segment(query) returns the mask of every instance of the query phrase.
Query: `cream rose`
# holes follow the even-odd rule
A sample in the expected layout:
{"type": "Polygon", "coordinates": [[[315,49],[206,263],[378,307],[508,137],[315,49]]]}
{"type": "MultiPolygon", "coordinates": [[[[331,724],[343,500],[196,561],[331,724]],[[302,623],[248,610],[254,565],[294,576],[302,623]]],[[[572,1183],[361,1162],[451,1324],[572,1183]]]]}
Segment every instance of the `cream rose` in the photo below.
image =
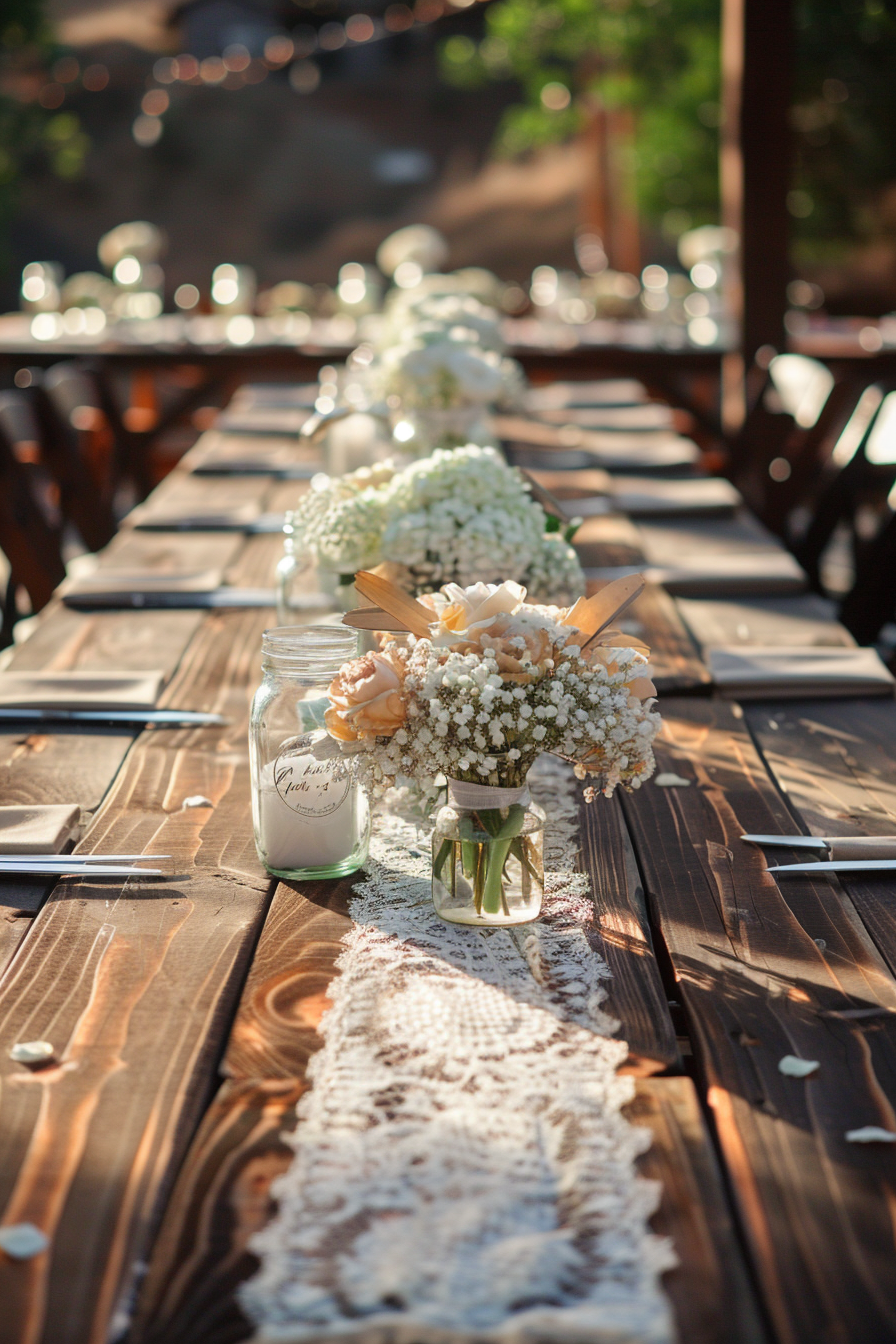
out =
{"type": "Polygon", "coordinates": [[[406,707],[402,694],[404,669],[401,661],[393,652],[367,654],[344,665],[328,689],[331,705],[325,714],[325,722],[330,735],[343,743],[365,738],[390,737],[406,720],[406,707]]]}
{"type": "Polygon", "coordinates": [[[526,597],[526,589],[515,582],[508,581],[500,585],[480,583],[464,588],[452,583],[445,585],[438,594],[432,594],[432,603],[438,617],[430,627],[433,645],[437,647],[450,647],[459,642],[477,640],[477,631],[486,630],[498,616],[513,616],[522,607],[526,597]]]}

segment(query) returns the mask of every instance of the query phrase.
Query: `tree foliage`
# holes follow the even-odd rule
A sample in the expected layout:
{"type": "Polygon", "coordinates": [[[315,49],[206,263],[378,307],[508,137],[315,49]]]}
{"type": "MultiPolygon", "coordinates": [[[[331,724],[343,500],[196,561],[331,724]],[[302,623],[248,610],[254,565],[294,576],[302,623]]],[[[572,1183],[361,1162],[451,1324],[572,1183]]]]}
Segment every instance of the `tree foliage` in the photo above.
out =
{"type": "MultiPolygon", "coordinates": [[[[485,35],[479,43],[458,35],[442,45],[442,67],[448,80],[468,86],[486,79],[515,80],[523,97],[505,113],[495,149],[509,155],[572,136],[586,122],[594,95],[607,105],[626,104],[637,114],[635,166],[642,217],[670,232],[717,217],[721,0],[494,0],[485,16],[485,35]],[[569,105],[556,111],[543,105],[544,86],[558,83],[569,89],[569,105]]],[[[790,202],[797,248],[806,260],[836,257],[850,244],[896,228],[896,0],[795,0],[797,58],[793,94],[794,176],[790,202]]]]}
{"type": "Polygon", "coordinates": [[[586,123],[597,97],[606,107],[628,106],[637,114],[637,132],[634,161],[641,211],[650,222],[665,223],[670,232],[715,218],[718,208],[719,42],[720,28],[719,0],[495,0],[486,13],[486,34],[477,45],[468,37],[454,36],[443,45],[442,65],[447,78],[463,87],[488,79],[515,79],[523,94],[522,102],[509,108],[499,129],[496,149],[502,154],[518,154],[539,145],[568,138],[586,123]],[[568,107],[554,107],[550,89],[557,84],[569,91],[568,107]]]}

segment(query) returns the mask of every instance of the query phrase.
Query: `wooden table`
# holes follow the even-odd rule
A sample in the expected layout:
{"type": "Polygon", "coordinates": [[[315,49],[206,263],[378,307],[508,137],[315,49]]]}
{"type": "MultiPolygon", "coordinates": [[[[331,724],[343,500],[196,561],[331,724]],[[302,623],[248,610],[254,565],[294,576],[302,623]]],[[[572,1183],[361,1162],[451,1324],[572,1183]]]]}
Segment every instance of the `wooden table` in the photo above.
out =
{"type": "MultiPolygon", "coordinates": [[[[163,667],[171,677],[161,703],[224,712],[226,727],[132,733],[105,729],[1,732],[2,802],[78,800],[87,812],[83,850],[170,851],[191,881],[152,886],[4,881],[0,902],[0,1201],[6,1222],[33,1221],[51,1235],[51,1253],[21,1263],[0,1256],[1,1344],[99,1344],[112,1334],[135,1344],[228,1344],[249,1334],[232,1292],[255,1266],[246,1240],[270,1216],[270,1182],[289,1162],[282,1135],[291,1127],[348,916],[351,880],[301,884],[271,881],[255,856],[249,809],[247,721],[269,611],[77,613],[56,600],[11,661],[15,670],[163,667]],[[7,1058],[11,1043],[31,1038],[54,1042],[60,1062],[31,1074],[7,1058]],[[211,805],[186,808],[183,800],[198,794],[211,805]]],[[[582,807],[581,860],[595,894],[594,943],[614,971],[608,1010],[620,1019],[638,1089],[630,1117],[654,1131],[642,1171],[664,1183],[655,1227],[672,1238],[681,1264],[665,1278],[683,1341],[695,1344],[881,1344],[896,1338],[896,1150],[846,1143],[845,1131],[873,1123],[896,1132],[896,881],[797,878],[775,885],[760,851],[739,841],[741,832],[896,833],[896,702],[821,701],[747,707],[711,698],[705,667],[672,598],[653,589],[634,613],[660,655],[664,725],[657,767],[692,782],[582,807]],[[807,1081],[782,1076],[777,1063],[787,1053],[820,1061],[820,1071],[807,1081]]],[[[239,586],[269,585],[281,542],[277,536],[154,534],[125,528],[101,563],[171,567],[187,544],[239,586]]],[[[301,485],[253,478],[266,509],[284,508],[301,485]]],[[[186,490],[190,457],[164,488],[186,490]]],[[[209,505],[221,486],[206,478],[209,505]]]]}

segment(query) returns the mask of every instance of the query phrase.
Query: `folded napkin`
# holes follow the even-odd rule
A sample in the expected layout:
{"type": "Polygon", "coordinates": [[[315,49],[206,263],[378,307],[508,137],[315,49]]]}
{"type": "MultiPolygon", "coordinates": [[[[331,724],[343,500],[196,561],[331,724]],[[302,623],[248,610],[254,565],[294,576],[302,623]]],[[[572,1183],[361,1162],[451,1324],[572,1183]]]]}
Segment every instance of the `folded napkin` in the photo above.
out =
{"type": "Polygon", "coordinates": [[[491,418],[492,427],[511,453],[528,452],[534,460],[521,461],[521,465],[559,469],[597,467],[616,472],[654,470],[675,470],[692,466],[699,461],[699,450],[693,441],[670,431],[635,432],[599,431],[572,424],[552,425],[524,417],[499,415],[491,418]],[[531,449],[543,449],[542,453],[532,454],[531,449]]]}
{"type": "Polygon", "coordinates": [[[164,592],[189,592],[204,591],[221,586],[222,570],[218,568],[195,571],[170,572],[143,570],[101,568],[92,572],[67,579],[60,588],[60,593],[67,602],[70,597],[91,596],[104,593],[115,594],[139,592],[153,593],[164,592]]]}
{"type": "Polygon", "coordinates": [[[579,382],[556,382],[544,387],[529,389],[524,396],[524,403],[528,411],[538,411],[570,407],[609,406],[626,406],[647,402],[647,393],[643,384],[633,379],[612,379],[590,380],[579,382]]]}
{"type": "Polygon", "coordinates": [[[191,596],[206,595],[220,589],[223,571],[219,568],[200,571],[167,573],[158,571],[101,569],[89,574],[67,580],[58,591],[66,605],[74,608],[87,609],[99,608],[120,609],[147,606],[175,606],[176,599],[191,596]]]}
{"type": "Polygon", "coordinates": [[[617,476],[613,478],[612,491],[615,504],[622,512],[639,517],[652,517],[729,514],[744,504],[740,492],[724,478],[702,477],[668,480],[617,476]]]}
{"type": "Polygon", "coordinates": [[[587,578],[608,581],[634,573],[643,573],[645,580],[664,587],[671,595],[689,597],[747,597],[802,592],[806,585],[806,576],[794,559],[786,552],[773,552],[768,555],[682,557],[678,566],[665,566],[637,564],[627,559],[613,560],[596,565],[583,557],[582,564],[587,578]]]}
{"type": "Polygon", "coordinates": [[[127,521],[138,530],[149,531],[248,531],[261,514],[261,506],[257,500],[248,500],[239,505],[205,511],[199,510],[140,506],[131,513],[127,521]]]}
{"type": "Polygon", "coordinates": [[[270,436],[297,435],[312,412],[311,408],[258,406],[248,407],[241,405],[226,409],[215,421],[215,429],[220,433],[231,435],[249,435],[270,436]]]}
{"type": "Polygon", "coordinates": [[[634,432],[647,433],[660,430],[671,430],[674,426],[674,418],[670,407],[661,404],[646,402],[640,405],[624,407],[593,406],[589,407],[566,407],[555,410],[551,409],[542,410],[538,414],[549,423],[572,424],[592,429],[614,432],[634,432]]]}
{"type": "Polygon", "coordinates": [[[312,408],[319,394],[319,387],[317,383],[300,384],[286,383],[243,384],[235,392],[227,408],[227,413],[253,408],[271,407],[279,409],[295,407],[305,407],[312,408]]]}
{"type": "Polygon", "coordinates": [[[847,630],[836,620],[834,604],[815,594],[735,601],[677,598],[678,608],[697,643],[705,650],[716,646],[741,645],[799,647],[810,646],[855,648],[855,642],[847,630]]]}
{"type": "Polygon", "coordinates": [[[61,804],[57,805],[36,805],[0,806],[0,855],[16,855],[60,853],[78,828],[80,817],[80,808],[76,805],[61,804]]]}
{"type": "Polygon", "coordinates": [[[757,596],[779,593],[799,593],[806,588],[806,574],[788,551],[772,551],[753,554],[682,555],[675,564],[649,565],[644,575],[664,587],[674,596],[757,596]]]}
{"type": "Polygon", "coordinates": [[[307,478],[322,469],[323,459],[319,448],[293,437],[223,434],[211,431],[202,435],[195,445],[184,457],[181,464],[186,470],[199,475],[274,475],[282,477],[307,478]]]}
{"type": "Polygon", "coordinates": [[[751,699],[817,696],[855,696],[877,694],[893,696],[896,682],[873,648],[852,648],[727,646],[710,649],[706,658],[714,683],[726,697],[751,699]]]}
{"type": "Polygon", "coordinates": [[[68,671],[64,672],[0,672],[0,708],[57,708],[92,710],[113,709],[144,709],[154,707],[166,679],[161,671],[129,672],[99,672],[68,671]]]}

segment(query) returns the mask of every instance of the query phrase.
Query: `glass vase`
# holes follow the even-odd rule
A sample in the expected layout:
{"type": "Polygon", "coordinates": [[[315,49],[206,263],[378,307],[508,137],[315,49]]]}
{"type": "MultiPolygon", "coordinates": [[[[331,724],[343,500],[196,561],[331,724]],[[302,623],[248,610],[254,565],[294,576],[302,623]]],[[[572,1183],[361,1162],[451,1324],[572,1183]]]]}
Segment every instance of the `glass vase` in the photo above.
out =
{"type": "Polygon", "coordinates": [[[432,898],[437,913],[448,922],[468,925],[500,927],[530,922],[539,916],[544,892],[543,843],[545,812],[530,800],[527,788],[498,788],[449,780],[449,802],[438,812],[432,838],[432,898]]]}
{"type": "Polygon", "coordinates": [[[355,872],[366,860],[370,826],[368,799],[342,756],[319,758],[315,746],[327,736],[323,717],[328,706],[327,687],[344,662],[355,655],[357,644],[355,632],[345,627],[282,627],[264,632],[262,646],[263,679],[254,696],[250,718],[249,745],[253,819],[257,852],[270,874],[289,879],[330,878],[355,872]]]}

